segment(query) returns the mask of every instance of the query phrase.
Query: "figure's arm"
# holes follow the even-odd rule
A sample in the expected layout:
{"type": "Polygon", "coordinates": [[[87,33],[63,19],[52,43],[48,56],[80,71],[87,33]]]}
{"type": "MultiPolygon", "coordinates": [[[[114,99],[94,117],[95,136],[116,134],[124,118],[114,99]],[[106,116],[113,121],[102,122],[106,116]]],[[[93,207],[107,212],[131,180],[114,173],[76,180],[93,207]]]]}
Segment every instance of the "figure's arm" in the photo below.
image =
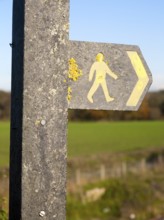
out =
{"type": "Polygon", "coordinates": [[[118,77],[115,73],[110,70],[108,66],[106,66],[107,68],[107,74],[115,79],[119,78],[118,77]]]}
{"type": "Polygon", "coordinates": [[[92,80],[95,70],[95,65],[94,63],[91,67],[89,75],[89,81],[93,81],[92,80]]]}

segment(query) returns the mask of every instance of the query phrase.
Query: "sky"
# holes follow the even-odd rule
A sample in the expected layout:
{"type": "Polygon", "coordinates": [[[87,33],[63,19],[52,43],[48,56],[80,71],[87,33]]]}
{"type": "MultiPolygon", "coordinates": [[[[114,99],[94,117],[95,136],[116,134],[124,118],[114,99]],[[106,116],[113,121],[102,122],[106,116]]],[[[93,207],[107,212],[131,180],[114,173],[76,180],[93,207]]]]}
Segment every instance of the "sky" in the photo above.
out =
{"type": "MultiPolygon", "coordinates": [[[[150,90],[159,90],[164,89],[164,64],[163,66],[164,58],[164,0],[121,0],[70,0],[70,40],[90,41],[95,42],[113,43],[124,44],[137,45],[139,46],[148,65],[153,75],[153,83],[150,90]]],[[[10,91],[11,79],[11,49],[9,45],[12,41],[12,0],[0,0],[0,25],[1,29],[0,40],[0,89],[10,91]]]]}

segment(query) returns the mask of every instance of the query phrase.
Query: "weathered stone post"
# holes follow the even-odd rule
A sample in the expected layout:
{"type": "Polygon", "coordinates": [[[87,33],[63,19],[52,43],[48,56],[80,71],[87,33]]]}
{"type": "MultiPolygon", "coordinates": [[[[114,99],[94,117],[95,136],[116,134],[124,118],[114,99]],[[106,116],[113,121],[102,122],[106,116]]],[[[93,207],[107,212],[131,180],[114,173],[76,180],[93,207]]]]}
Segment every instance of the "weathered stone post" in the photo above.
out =
{"type": "Polygon", "coordinates": [[[42,0],[38,1],[30,0],[13,0],[13,40],[12,63],[12,86],[11,129],[10,176],[10,220],[26,220],[49,219],[65,220],[65,214],[66,154],[66,138],[67,116],[67,85],[63,82],[67,76],[68,64],[68,32],[69,0],[42,0]]]}

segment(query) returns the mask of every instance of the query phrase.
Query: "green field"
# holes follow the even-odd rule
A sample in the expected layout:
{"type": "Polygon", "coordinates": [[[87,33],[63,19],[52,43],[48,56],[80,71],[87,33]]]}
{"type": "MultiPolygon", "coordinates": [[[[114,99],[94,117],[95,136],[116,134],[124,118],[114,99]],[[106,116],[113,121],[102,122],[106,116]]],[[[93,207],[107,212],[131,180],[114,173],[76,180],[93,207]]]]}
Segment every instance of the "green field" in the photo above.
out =
{"type": "Polygon", "coordinates": [[[149,148],[164,147],[164,122],[160,121],[149,122],[145,122],[110,122],[76,123],[69,123],[68,135],[69,151],[69,156],[74,156],[95,154],[99,153],[114,152],[130,150],[145,148],[149,148]]]}
{"type": "MultiPolygon", "coordinates": [[[[68,153],[69,157],[81,156],[90,155],[109,152],[114,152],[131,150],[145,148],[151,148],[164,147],[164,121],[152,121],[150,122],[86,122],[78,123],[80,122],[73,123],[69,123],[68,128],[68,153]]],[[[9,128],[10,130],[9,122],[0,122],[0,167],[8,165],[9,157],[9,128]]]]}

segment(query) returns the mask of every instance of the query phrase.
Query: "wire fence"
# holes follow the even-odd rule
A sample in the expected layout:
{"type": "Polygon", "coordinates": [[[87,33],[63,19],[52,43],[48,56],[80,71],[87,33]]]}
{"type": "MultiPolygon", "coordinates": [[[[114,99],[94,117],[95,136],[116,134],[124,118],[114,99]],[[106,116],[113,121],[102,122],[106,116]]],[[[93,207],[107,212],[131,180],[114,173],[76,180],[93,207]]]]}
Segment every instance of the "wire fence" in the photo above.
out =
{"type": "Polygon", "coordinates": [[[134,162],[118,162],[117,164],[109,166],[105,165],[101,163],[96,169],[92,168],[87,170],[82,168],[75,169],[70,171],[67,176],[67,183],[68,187],[72,185],[72,184],[75,185],[79,186],[98,181],[102,181],[111,178],[123,178],[130,174],[141,175],[145,175],[150,171],[156,170],[163,167],[164,165],[164,157],[160,155],[153,162],[147,161],[144,157],[139,160],[134,162]]]}

